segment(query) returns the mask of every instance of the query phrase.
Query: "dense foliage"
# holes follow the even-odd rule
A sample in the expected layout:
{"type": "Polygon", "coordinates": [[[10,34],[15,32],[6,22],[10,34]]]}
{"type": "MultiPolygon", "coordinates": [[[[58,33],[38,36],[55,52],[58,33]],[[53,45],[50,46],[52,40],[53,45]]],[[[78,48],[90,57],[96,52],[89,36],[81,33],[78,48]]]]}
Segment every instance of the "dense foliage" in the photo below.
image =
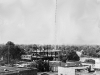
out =
{"type": "Polygon", "coordinates": [[[4,58],[2,59],[7,62],[5,63],[10,63],[15,61],[16,60],[20,60],[22,54],[24,54],[24,50],[15,45],[13,42],[9,41],[5,44],[7,45],[2,46],[0,49],[0,56],[4,58]]]}
{"type": "MultiPolygon", "coordinates": [[[[83,55],[94,57],[100,57],[100,46],[98,45],[57,45],[56,48],[58,50],[62,50],[63,53],[66,54],[66,51],[72,50],[79,51],[83,50],[83,55]]],[[[26,53],[30,53],[28,54],[32,53],[33,50],[38,50],[36,49],[41,50],[48,50],[46,49],[51,50],[55,49],[54,48],[54,45],[42,45],[34,44],[32,45],[19,45],[19,47],[25,49],[26,53]]]]}
{"type": "MultiPolygon", "coordinates": [[[[5,60],[8,60],[8,56],[9,56],[9,60],[12,59],[11,61],[15,60],[19,60],[21,55],[25,52],[27,54],[33,54],[31,53],[35,50],[53,50],[55,45],[47,45],[33,44],[27,45],[23,44],[19,45],[15,45],[13,42],[9,41],[5,44],[1,44],[0,47],[0,57],[2,57],[3,56],[5,60]]],[[[57,50],[61,50],[62,51],[59,57],[61,61],[62,60],[64,62],[67,60],[73,60],[78,61],[79,59],[79,58],[76,53],[75,51],[79,51],[83,50],[83,54],[82,52],[83,56],[98,57],[100,57],[100,46],[98,45],[57,45],[56,48],[57,50]]]]}
{"type": "Polygon", "coordinates": [[[44,61],[40,59],[41,60],[37,60],[37,62],[36,60],[37,66],[38,71],[42,72],[47,71],[49,71],[49,66],[48,61],[44,61]]]}
{"type": "Polygon", "coordinates": [[[70,50],[66,52],[66,55],[61,54],[59,57],[60,61],[64,62],[69,61],[79,61],[80,59],[80,58],[76,53],[74,50],[70,50]]]}

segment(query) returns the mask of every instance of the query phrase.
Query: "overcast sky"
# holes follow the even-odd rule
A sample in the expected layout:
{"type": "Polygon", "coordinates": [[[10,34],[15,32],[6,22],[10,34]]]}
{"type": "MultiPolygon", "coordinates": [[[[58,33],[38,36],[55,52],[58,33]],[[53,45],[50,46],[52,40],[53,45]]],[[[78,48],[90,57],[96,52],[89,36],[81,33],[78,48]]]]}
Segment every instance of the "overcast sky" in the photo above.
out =
{"type": "Polygon", "coordinates": [[[55,12],[56,0],[0,0],[0,43],[6,43],[7,41],[11,41],[17,44],[54,44],[55,42],[58,44],[98,44],[100,45],[100,1],[98,0],[58,0],[57,4],[57,8],[56,27],[55,24],[55,12]],[[56,42],[55,39],[55,29],[56,31],[56,42]]]}

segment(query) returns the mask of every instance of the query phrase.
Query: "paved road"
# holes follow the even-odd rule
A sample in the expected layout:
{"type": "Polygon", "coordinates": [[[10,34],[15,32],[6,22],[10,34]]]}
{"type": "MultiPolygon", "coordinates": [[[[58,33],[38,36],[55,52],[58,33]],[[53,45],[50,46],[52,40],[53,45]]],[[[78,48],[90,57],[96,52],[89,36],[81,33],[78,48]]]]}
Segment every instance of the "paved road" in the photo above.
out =
{"type": "MultiPolygon", "coordinates": [[[[90,73],[86,72],[77,72],[76,75],[100,75],[100,71],[97,71],[95,72],[90,73]]],[[[49,75],[58,75],[58,73],[56,72],[40,72],[36,75],[42,75],[40,74],[47,73],[49,75]]]]}

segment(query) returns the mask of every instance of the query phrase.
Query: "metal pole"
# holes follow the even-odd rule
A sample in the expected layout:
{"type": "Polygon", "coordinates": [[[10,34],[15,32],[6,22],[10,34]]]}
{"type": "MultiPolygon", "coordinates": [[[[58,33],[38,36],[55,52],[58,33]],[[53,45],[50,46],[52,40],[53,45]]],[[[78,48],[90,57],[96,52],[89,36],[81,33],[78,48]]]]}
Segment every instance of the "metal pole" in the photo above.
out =
{"type": "Polygon", "coordinates": [[[37,59],[37,48],[36,50],[36,61],[37,59]]]}
{"type": "Polygon", "coordinates": [[[57,27],[56,22],[57,24],[56,20],[57,14],[57,0],[56,1],[55,12],[55,47],[54,47],[56,51],[56,47],[57,37],[56,39],[57,35],[57,27]]]}
{"type": "Polygon", "coordinates": [[[48,57],[48,46],[47,48],[47,59],[48,57]]]}
{"type": "Polygon", "coordinates": [[[10,46],[8,46],[8,65],[9,63],[9,50],[10,46]]]}

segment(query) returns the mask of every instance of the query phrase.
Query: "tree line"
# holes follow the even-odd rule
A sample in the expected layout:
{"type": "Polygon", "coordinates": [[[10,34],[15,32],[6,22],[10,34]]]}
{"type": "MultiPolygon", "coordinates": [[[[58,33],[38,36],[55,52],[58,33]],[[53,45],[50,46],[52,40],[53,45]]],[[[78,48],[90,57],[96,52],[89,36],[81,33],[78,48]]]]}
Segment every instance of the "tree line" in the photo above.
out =
{"type": "MultiPolygon", "coordinates": [[[[7,63],[13,60],[20,60],[21,59],[21,55],[24,54],[30,54],[33,52],[31,51],[38,50],[51,50],[55,49],[55,45],[47,45],[33,44],[28,45],[22,44],[14,44],[13,42],[9,41],[5,44],[1,44],[0,47],[0,57],[3,57],[6,62],[7,63]]],[[[100,57],[100,52],[99,54],[100,50],[100,45],[56,45],[56,49],[59,50],[61,50],[63,54],[64,56],[64,54],[68,56],[70,54],[74,55],[73,54],[74,52],[72,51],[79,51],[83,50],[83,55],[94,57],[100,57]]],[[[61,57],[60,57],[61,59],[63,58],[61,57]]],[[[66,57],[65,55],[64,57],[66,57]]]]}
{"type": "MultiPolygon", "coordinates": [[[[62,50],[63,53],[68,53],[66,52],[72,50],[79,51],[83,50],[83,55],[94,57],[100,57],[100,45],[56,45],[56,49],[58,50],[62,50]]],[[[25,49],[26,53],[30,53],[29,54],[33,52],[31,51],[38,50],[51,50],[55,49],[55,47],[54,49],[55,45],[43,45],[34,44],[30,45],[19,45],[19,47],[25,49]]]]}

